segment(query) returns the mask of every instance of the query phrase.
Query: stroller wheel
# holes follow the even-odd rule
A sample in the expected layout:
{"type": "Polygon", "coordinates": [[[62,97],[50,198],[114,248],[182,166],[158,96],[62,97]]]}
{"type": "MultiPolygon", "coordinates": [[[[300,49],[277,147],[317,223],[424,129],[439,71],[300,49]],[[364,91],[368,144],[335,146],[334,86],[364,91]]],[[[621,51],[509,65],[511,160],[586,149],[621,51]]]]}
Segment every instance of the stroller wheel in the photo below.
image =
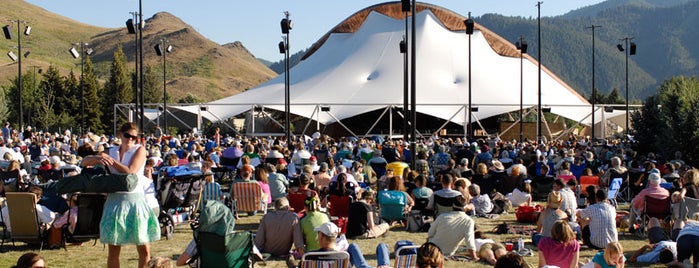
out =
{"type": "Polygon", "coordinates": [[[173,216],[167,213],[161,213],[159,216],[159,220],[161,231],[161,236],[164,236],[168,240],[172,239],[174,235],[175,222],[173,216]]]}

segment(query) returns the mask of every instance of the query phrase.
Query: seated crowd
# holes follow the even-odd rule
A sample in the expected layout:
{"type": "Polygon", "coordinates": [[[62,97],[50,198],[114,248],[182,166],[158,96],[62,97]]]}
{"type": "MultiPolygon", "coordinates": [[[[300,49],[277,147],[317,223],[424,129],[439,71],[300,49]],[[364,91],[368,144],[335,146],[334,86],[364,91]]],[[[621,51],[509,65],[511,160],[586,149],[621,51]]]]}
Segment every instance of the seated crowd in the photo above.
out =
{"type": "MultiPolygon", "coordinates": [[[[184,165],[207,174],[201,199],[224,201],[237,198],[233,192],[223,192],[221,178],[228,176],[231,185],[253,182],[260,186],[260,205],[271,209],[262,216],[254,242],[258,251],[286,260],[293,267],[306,252],[347,251],[353,266],[371,268],[358,246],[346,239],[375,239],[387,234],[394,225],[425,232],[426,241],[411,241],[421,246],[416,250],[418,267],[441,267],[445,259],[479,261],[500,267],[528,266],[520,258],[534,252],[521,248],[511,250],[502,242],[486,238],[476,225],[475,217],[497,218],[500,214],[534,206],[536,201],[545,201],[531,224],[535,230],[531,238],[539,258],[538,267],[579,267],[589,262],[578,257],[581,248],[600,250],[590,261],[594,267],[623,267],[625,262],[662,263],[697,263],[699,248],[699,225],[691,214],[682,210],[684,201],[699,198],[699,171],[684,163],[679,154],[673,159],[664,159],[654,154],[639,156],[626,143],[614,140],[599,143],[584,139],[573,139],[542,144],[496,140],[478,140],[470,143],[459,139],[424,139],[414,149],[402,141],[344,138],[337,140],[317,134],[310,139],[288,141],[283,138],[253,138],[229,137],[215,141],[194,134],[184,137],[147,137],[148,159],[146,173],[152,180],[163,167],[184,165]],[[649,243],[626,258],[616,228],[628,218],[628,230],[648,235],[649,243]],[[668,218],[648,217],[648,198],[672,201],[668,218]],[[630,202],[628,215],[619,209],[618,200],[630,202]],[[415,155],[415,171],[407,166],[415,155]],[[584,178],[594,178],[594,184],[588,184],[584,178]]],[[[19,186],[40,183],[31,179],[33,161],[42,163],[36,166],[40,181],[55,179],[49,171],[67,169],[74,172],[82,150],[98,151],[118,144],[119,140],[90,134],[79,138],[69,134],[49,134],[30,138],[31,144],[23,150],[19,141],[13,141],[30,158],[23,162],[10,151],[4,155],[9,164],[2,172],[19,171],[18,184],[4,178],[1,192],[17,191],[19,186]]],[[[63,225],[74,220],[63,217],[73,204],[40,203],[41,192],[28,186],[38,197],[37,211],[50,211],[41,217],[41,223],[51,224],[57,217],[63,225]]],[[[387,244],[377,243],[377,267],[391,266],[387,244]]],[[[257,214],[257,211],[235,211],[236,216],[257,214]]],[[[10,228],[4,206],[3,211],[4,226],[10,228]]],[[[0,141],[0,148],[8,144],[0,141]]]]}

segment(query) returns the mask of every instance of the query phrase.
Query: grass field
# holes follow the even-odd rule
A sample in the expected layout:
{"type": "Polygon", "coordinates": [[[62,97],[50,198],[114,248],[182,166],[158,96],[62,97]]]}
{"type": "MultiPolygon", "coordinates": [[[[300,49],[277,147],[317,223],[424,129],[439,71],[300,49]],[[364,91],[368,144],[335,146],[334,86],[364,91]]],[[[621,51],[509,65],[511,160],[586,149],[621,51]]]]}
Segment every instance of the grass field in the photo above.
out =
{"type": "MultiPolygon", "coordinates": [[[[69,245],[66,251],[62,249],[44,250],[40,253],[47,260],[50,267],[106,267],[107,249],[99,242],[94,247],[92,241],[79,246],[69,245]]],[[[426,233],[413,233],[407,232],[399,227],[393,227],[387,236],[371,240],[350,240],[349,243],[357,243],[361,248],[370,264],[376,265],[375,247],[380,242],[386,242],[391,249],[396,241],[406,239],[413,241],[418,244],[426,241],[426,233]]],[[[192,232],[188,224],[182,224],[177,227],[174,238],[170,240],[161,240],[151,244],[152,256],[165,257],[175,259],[181,253],[192,238],[192,232]]],[[[496,241],[517,240],[521,235],[497,235],[491,232],[496,225],[504,221],[510,223],[516,224],[514,214],[511,212],[493,220],[481,218],[476,218],[476,226],[478,230],[487,233],[488,237],[496,241]]],[[[0,254],[0,267],[11,267],[19,256],[27,252],[39,250],[29,248],[21,242],[14,245],[6,242],[0,254]]],[[[637,249],[647,242],[635,236],[620,232],[620,241],[624,248],[627,258],[637,249]]],[[[127,246],[122,249],[121,259],[122,267],[135,267],[138,259],[135,246],[127,246]]],[[[241,218],[236,224],[236,230],[256,230],[261,215],[241,218]]],[[[447,261],[445,267],[490,267],[484,263],[447,261]]],[[[532,268],[537,266],[538,260],[535,248],[531,243],[530,237],[522,236],[527,248],[534,249],[534,256],[525,258],[532,268]]],[[[286,267],[284,260],[270,260],[266,262],[266,267],[286,267]]],[[[596,251],[583,248],[580,252],[580,259],[584,260],[593,256],[596,251]]],[[[649,264],[627,264],[628,267],[649,267],[649,264]]],[[[659,265],[650,267],[664,267],[659,265]]]]}

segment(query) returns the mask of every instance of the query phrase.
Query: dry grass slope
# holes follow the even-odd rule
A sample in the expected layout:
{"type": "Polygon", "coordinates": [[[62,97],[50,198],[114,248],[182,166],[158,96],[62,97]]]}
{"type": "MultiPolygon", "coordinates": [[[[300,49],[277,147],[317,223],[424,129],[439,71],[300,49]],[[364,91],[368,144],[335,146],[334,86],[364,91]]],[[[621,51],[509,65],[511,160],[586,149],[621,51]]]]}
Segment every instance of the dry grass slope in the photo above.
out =
{"type": "MultiPolygon", "coordinates": [[[[162,71],[162,58],[157,56],[153,48],[163,38],[168,39],[175,49],[167,58],[168,92],[174,101],[190,93],[205,101],[209,101],[236,94],[256,86],[276,76],[274,72],[260,62],[239,42],[220,45],[199,34],[195,29],[178,18],[166,12],[160,12],[147,19],[143,34],[144,61],[146,65],[152,66],[159,78],[162,71]]],[[[60,68],[63,75],[67,75],[69,70],[73,69],[79,73],[78,60],[73,59],[67,51],[73,42],[88,42],[95,52],[92,57],[99,78],[105,82],[108,78],[108,74],[114,51],[121,45],[127,57],[127,66],[131,71],[134,65],[135,51],[134,35],[129,35],[125,27],[114,29],[102,28],[88,25],[52,13],[21,0],[3,0],[3,7],[0,11],[0,18],[18,18],[29,21],[33,28],[31,36],[22,38],[23,47],[31,46],[32,55],[23,62],[23,72],[31,71],[30,65],[37,65],[44,69],[53,64],[60,68]]],[[[5,57],[0,63],[0,85],[7,85],[17,74],[17,65],[5,57]]],[[[14,49],[17,39],[9,40],[0,38],[0,47],[14,49]]]]}

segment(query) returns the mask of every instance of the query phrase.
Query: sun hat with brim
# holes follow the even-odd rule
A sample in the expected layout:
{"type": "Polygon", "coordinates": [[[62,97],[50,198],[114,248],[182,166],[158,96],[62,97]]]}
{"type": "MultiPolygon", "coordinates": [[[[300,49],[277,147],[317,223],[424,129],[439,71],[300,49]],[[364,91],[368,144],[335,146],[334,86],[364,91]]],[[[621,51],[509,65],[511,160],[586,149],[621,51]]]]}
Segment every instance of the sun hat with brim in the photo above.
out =
{"type": "Polygon", "coordinates": [[[326,222],[314,228],[314,231],[323,233],[325,235],[333,238],[337,237],[341,230],[333,223],[331,222],[326,222]]]}

